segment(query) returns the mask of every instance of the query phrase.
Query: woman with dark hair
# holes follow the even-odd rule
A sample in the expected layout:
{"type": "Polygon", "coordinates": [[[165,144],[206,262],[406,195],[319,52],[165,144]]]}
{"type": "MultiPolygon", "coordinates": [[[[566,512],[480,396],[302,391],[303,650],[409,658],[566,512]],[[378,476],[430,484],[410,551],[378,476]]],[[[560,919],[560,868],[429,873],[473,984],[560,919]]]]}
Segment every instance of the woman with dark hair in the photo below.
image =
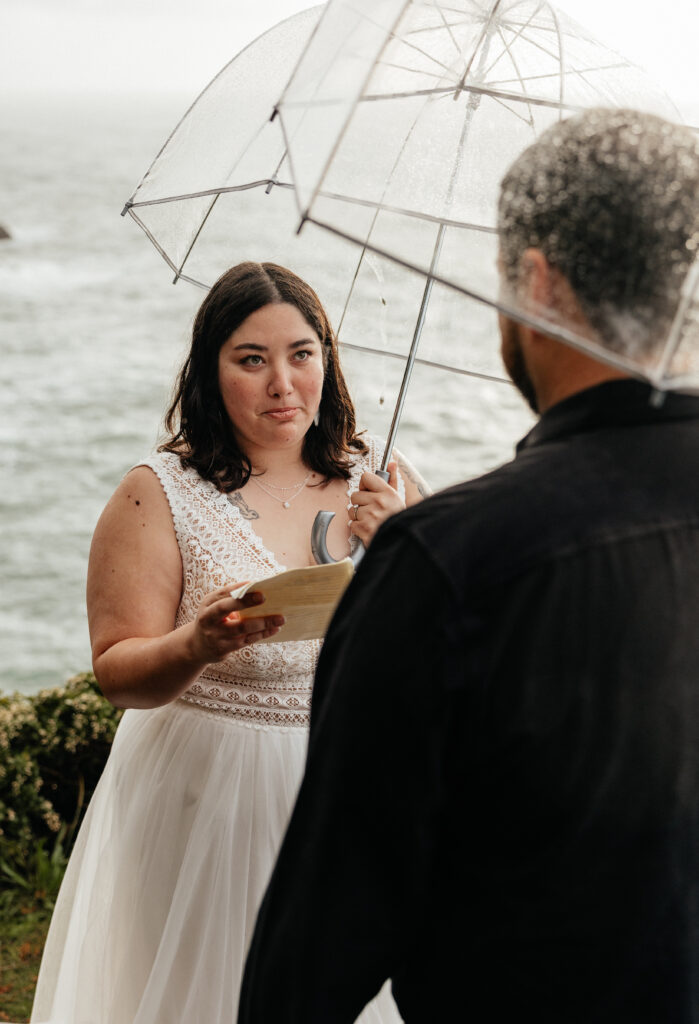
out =
{"type": "MultiPolygon", "coordinates": [[[[101,515],[91,548],[87,593],[94,670],[104,694],[125,713],[71,858],[44,951],[32,1020],[60,1024],[230,1024],[235,1018],[243,963],[258,908],[287,823],[304,766],[311,688],[320,641],[262,643],[284,624],[277,615],[240,619],[240,608],[261,603],[259,593],[234,600],[230,591],[241,583],[312,563],[309,533],[318,510],[334,511],[327,544],[336,558],[348,555],[357,538],[368,544],[382,520],[421,497],[421,481],[402,459],[392,464],[388,483],[375,474],[383,452],[377,440],[357,436],[354,411],[340,368],[333,331],[314,291],[290,271],[272,264],[244,263],[227,272],[212,288],[196,316],[191,344],[166,421],[169,436],[158,452],[128,473],[101,515]]],[[[387,989],[362,1014],[362,1024],[384,1024],[400,1020],[387,989]]]]}

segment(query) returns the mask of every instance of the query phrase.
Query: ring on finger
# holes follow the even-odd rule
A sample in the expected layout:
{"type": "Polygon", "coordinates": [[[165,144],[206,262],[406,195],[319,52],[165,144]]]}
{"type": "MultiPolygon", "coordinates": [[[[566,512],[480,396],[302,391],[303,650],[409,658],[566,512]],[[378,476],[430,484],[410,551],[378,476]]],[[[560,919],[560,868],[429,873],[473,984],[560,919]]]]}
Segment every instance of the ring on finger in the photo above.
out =
{"type": "Polygon", "coordinates": [[[355,522],[358,520],[358,510],[359,506],[355,504],[352,505],[353,514],[353,518],[355,522]]]}

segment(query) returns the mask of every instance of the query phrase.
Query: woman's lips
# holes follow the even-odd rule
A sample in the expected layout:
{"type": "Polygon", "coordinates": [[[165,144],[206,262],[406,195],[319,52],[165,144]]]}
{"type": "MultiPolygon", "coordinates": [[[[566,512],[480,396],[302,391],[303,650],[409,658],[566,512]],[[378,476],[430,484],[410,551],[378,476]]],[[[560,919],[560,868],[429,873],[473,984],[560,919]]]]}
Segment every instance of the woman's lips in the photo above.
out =
{"type": "Polygon", "coordinates": [[[294,407],[289,407],[281,409],[273,409],[265,411],[265,415],[277,420],[283,421],[294,418],[298,411],[298,408],[294,407]]]}

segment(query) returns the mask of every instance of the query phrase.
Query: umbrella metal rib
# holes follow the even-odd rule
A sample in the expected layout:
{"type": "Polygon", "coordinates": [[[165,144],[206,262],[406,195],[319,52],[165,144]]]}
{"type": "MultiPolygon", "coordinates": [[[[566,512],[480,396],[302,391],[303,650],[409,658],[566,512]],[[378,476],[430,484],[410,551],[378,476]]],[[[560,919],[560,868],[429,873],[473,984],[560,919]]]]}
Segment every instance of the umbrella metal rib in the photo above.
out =
{"type": "MultiPolygon", "coordinates": [[[[541,4],[524,23],[519,26],[512,40],[508,43],[505,39],[502,30],[502,26],[498,24],[498,32],[509,55],[512,57],[512,47],[519,38],[524,37],[525,30],[530,27],[532,21],[538,14],[542,8],[543,4],[541,4]]],[[[492,70],[497,64],[502,57],[502,53],[497,56],[485,71],[485,75],[489,75],[492,70]]]]}
{"type": "Polygon", "coordinates": [[[280,188],[293,189],[293,184],[277,181],[271,178],[262,179],[234,186],[222,186],[199,191],[134,202],[130,201],[126,203],[122,212],[122,216],[134,208],[151,206],[197,198],[244,191],[272,184],[280,188]]]}
{"type": "Polygon", "coordinates": [[[208,208],[202,221],[192,239],[179,267],[176,272],[173,284],[176,284],[178,280],[182,277],[182,273],[185,264],[205,225],[217,202],[220,197],[220,191],[214,197],[208,208]]]}
{"type": "MultiPolygon", "coordinates": [[[[499,299],[493,299],[461,284],[458,285],[435,272],[432,276],[434,281],[500,313],[506,317],[538,331],[555,340],[560,341],[578,350],[589,354],[591,350],[599,350],[592,342],[584,341],[576,334],[560,325],[556,325],[550,320],[536,317],[519,307],[514,307],[499,299]]],[[[640,370],[637,363],[609,349],[605,349],[598,354],[603,355],[605,362],[641,380],[648,380],[661,390],[669,386],[678,387],[677,381],[673,381],[671,385],[656,376],[640,370]]],[[[364,243],[368,251],[408,270],[414,271],[424,277],[425,273],[424,269],[405,259],[369,243],[364,243]]],[[[332,224],[307,216],[305,220],[339,237],[356,244],[356,239],[332,224]]]]}
{"type": "MultiPolygon", "coordinates": [[[[390,459],[414,366],[418,348],[434,283],[434,277],[441,253],[447,226],[442,222],[439,227],[411,346],[388,435],[381,469],[385,471],[390,459]]],[[[468,101],[459,143],[457,147],[446,199],[447,209],[452,205],[454,192],[466,140],[478,100],[471,96],[468,101]]],[[[489,21],[477,46],[484,45],[480,55],[478,72],[480,73],[487,58],[492,31],[489,21]]],[[[496,0],[491,16],[500,4],[501,0],[496,0]]],[[[471,68],[471,61],[467,70],[471,68]]]]}
{"type": "MultiPolygon", "coordinates": [[[[445,86],[437,88],[409,90],[387,93],[363,94],[356,103],[379,102],[401,99],[413,99],[417,97],[424,97],[467,93],[534,105],[549,109],[583,112],[587,107],[581,104],[566,103],[542,97],[492,88],[490,85],[465,84],[456,86],[445,86]]],[[[620,64],[585,69],[584,74],[609,70],[624,67],[620,64]]],[[[287,109],[308,106],[307,102],[302,100],[286,102],[287,109]]],[[[314,106],[336,106],[337,100],[328,99],[315,101],[314,106]]],[[[584,78],[583,72],[573,70],[569,73],[584,78]]]]}
{"type": "Polygon", "coordinates": [[[699,289],[699,261],[695,261],[688,272],[682,289],[680,302],[663,350],[656,373],[660,378],[664,377],[681,342],[682,336],[682,330],[685,325],[688,312],[691,304],[696,297],[699,289]]]}
{"type": "MultiPolygon", "coordinates": [[[[471,377],[482,380],[512,385],[512,381],[505,377],[462,368],[454,365],[427,359],[420,357],[415,357],[414,364],[441,370],[445,370],[458,375],[471,377]]],[[[341,341],[337,342],[341,348],[363,353],[405,361],[406,357],[404,353],[341,341]]]]}
{"type": "Polygon", "coordinates": [[[317,196],[351,204],[374,209],[378,212],[392,213],[446,227],[454,227],[492,235],[497,234],[497,228],[488,225],[436,216],[423,211],[414,210],[404,207],[400,207],[384,204],[379,200],[373,200],[320,190],[317,196]]]}
{"type": "Polygon", "coordinates": [[[457,91],[454,97],[456,99],[459,91],[462,89],[470,73],[474,61],[480,47],[485,43],[486,46],[481,54],[481,69],[484,62],[484,54],[487,53],[487,46],[492,30],[491,24],[500,5],[503,0],[495,0],[495,1],[483,26],[482,32],[477,44],[457,84],[457,91]]]}

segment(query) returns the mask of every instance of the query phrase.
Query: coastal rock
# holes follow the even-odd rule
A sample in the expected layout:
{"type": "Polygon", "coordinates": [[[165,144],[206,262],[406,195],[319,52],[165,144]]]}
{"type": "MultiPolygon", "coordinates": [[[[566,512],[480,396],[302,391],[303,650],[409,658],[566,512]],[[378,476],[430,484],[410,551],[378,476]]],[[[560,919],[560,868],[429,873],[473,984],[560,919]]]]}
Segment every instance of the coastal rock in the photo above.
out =
{"type": "Polygon", "coordinates": [[[0,223],[0,240],[10,239],[11,236],[8,230],[0,223]]]}

